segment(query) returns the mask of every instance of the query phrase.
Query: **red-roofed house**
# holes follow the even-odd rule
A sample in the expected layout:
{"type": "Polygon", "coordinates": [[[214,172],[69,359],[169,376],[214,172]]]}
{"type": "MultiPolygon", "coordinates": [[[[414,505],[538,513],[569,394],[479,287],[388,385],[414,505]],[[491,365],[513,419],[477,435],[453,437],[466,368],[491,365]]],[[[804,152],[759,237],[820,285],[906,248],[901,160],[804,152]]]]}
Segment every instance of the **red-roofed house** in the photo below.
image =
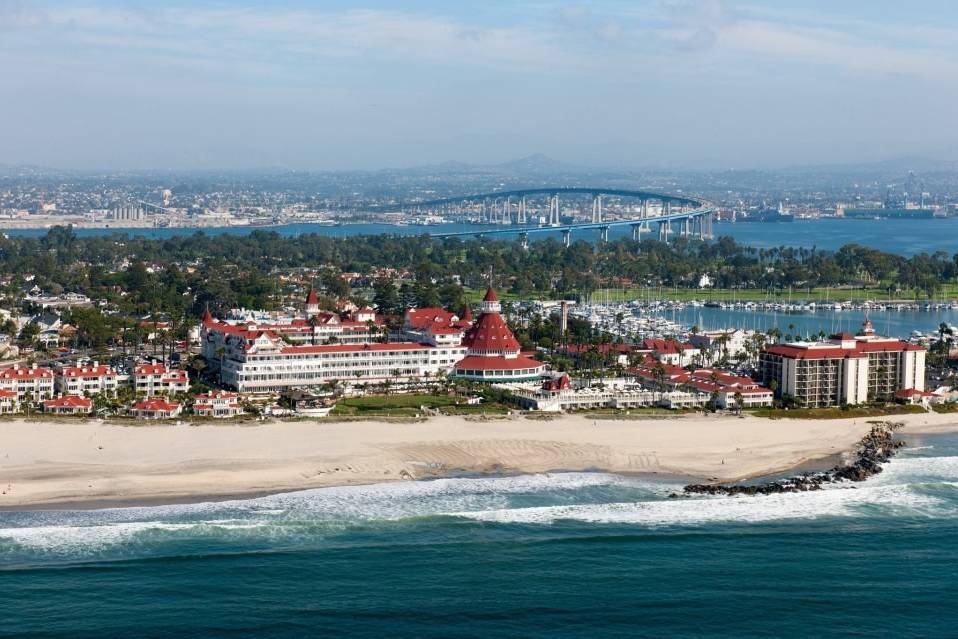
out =
{"type": "Polygon", "coordinates": [[[646,338],[634,351],[647,353],[663,363],[678,366],[687,366],[693,363],[694,359],[700,352],[699,347],[673,339],[651,338],[646,338]]]}
{"type": "Polygon", "coordinates": [[[488,382],[509,382],[538,379],[544,371],[544,364],[521,354],[519,344],[501,315],[501,306],[494,291],[490,286],[482,303],[482,311],[478,319],[465,334],[463,341],[468,350],[465,358],[456,363],[454,373],[455,377],[488,382]]]}
{"type": "Polygon", "coordinates": [[[225,391],[215,391],[209,393],[196,395],[193,407],[193,413],[198,416],[202,417],[221,418],[228,418],[235,417],[243,413],[243,409],[239,401],[239,397],[237,393],[225,391]]]}
{"type": "Polygon", "coordinates": [[[186,393],[189,389],[189,381],[187,371],[179,369],[173,369],[163,363],[140,364],[134,368],[134,389],[137,394],[151,397],[157,393],[161,393],[171,396],[177,393],[186,393]]]}
{"type": "Polygon", "coordinates": [[[940,403],[941,397],[932,392],[910,388],[896,391],[895,395],[896,399],[900,400],[908,404],[925,406],[926,407],[934,403],[940,403]]]}
{"type": "Polygon", "coordinates": [[[55,414],[73,415],[88,414],[92,411],[93,405],[92,399],[87,398],[74,395],[65,395],[57,398],[46,400],[42,403],[43,412],[55,414]]]}
{"type": "Polygon", "coordinates": [[[423,308],[419,309],[407,309],[404,318],[403,333],[405,338],[414,341],[428,343],[438,346],[459,346],[462,342],[464,334],[471,327],[471,320],[462,319],[456,314],[441,308],[423,308]]]}
{"type": "Polygon", "coordinates": [[[20,403],[29,395],[34,401],[51,398],[54,394],[55,376],[54,372],[48,368],[33,366],[16,367],[0,370],[0,390],[9,390],[15,392],[20,403]]]}
{"type": "Polygon", "coordinates": [[[172,419],[180,416],[182,411],[182,407],[180,403],[159,398],[155,398],[135,403],[129,412],[135,417],[146,419],[172,419]]]}
{"type": "Polygon", "coordinates": [[[876,336],[870,321],[866,320],[860,335],[854,336],[847,333],[839,333],[822,342],[800,342],[767,346],[760,355],[760,369],[765,385],[777,384],[780,393],[794,396],[806,407],[827,407],[845,404],[858,404],[873,400],[891,401],[898,390],[909,389],[924,390],[925,374],[925,348],[895,339],[876,336]]]}

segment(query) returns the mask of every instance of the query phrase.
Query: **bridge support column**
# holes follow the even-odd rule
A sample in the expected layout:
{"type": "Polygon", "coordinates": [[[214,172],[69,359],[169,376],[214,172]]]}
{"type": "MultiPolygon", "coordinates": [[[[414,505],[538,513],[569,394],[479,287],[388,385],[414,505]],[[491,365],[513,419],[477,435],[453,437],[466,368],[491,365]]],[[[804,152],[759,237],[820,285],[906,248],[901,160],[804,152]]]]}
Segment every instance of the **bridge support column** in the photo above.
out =
{"type": "Polygon", "coordinates": [[[633,240],[641,240],[641,223],[631,225],[632,235],[633,240]]]}
{"type": "Polygon", "coordinates": [[[609,242],[609,226],[604,226],[599,229],[600,233],[600,237],[601,241],[605,242],[609,242]]]}
{"type": "Polygon", "coordinates": [[[553,195],[550,210],[550,224],[554,226],[558,226],[560,222],[560,213],[559,194],[557,193],[553,195]]]}
{"type": "Polygon", "coordinates": [[[602,199],[601,194],[593,194],[592,211],[592,217],[591,219],[592,223],[602,223],[602,199]]]}
{"type": "Polygon", "coordinates": [[[669,238],[672,232],[671,225],[670,221],[667,220],[659,223],[659,240],[668,244],[669,238]]]}
{"type": "Polygon", "coordinates": [[[528,250],[529,244],[528,233],[522,232],[519,236],[521,245],[524,250],[528,250]]]}
{"type": "Polygon", "coordinates": [[[571,229],[562,229],[563,242],[566,248],[571,246],[571,229]]]}
{"type": "Polygon", "coordinates": [[[521,196],[518,206],[517,220],[517,224],[527,224],[526,209],[526,196],[521,196]]]}

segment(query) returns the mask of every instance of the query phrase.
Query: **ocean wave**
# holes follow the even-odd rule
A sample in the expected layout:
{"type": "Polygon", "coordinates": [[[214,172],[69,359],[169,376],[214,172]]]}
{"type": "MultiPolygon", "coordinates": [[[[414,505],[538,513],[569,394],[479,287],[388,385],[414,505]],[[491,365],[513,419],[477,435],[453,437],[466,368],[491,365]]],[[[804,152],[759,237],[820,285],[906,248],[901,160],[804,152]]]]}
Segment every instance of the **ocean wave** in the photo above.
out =
{"type": "Polygon", "coordinates": [[[487,522],[547,524],[562,520],[647,526],[698,525],[714,522],[749,522],[881,514],[936,517],[955,512],[954,481],[958,479],[958,457],[896,459],[883,474],[860,485],[836,484],[822,491],[753,497],[703,497],[667,499],[668,493],[681,491],[681,484],[601,473],[561,473],[494,478],[467,478],[316,489],[241,500],[99,510],[0,513],[0,556],[15,556],[24,552],[49,555],[91,556],[117,546],[155,550],[165,542],[204,540],[221,545],[247,541],[261,544],[315,542],[356,526],[415,525],[423,518],[452,518],[487,522]]]}
{"type": "Polygon", "coordinates": [[[906,455],[897,457],[883,467],[883,472],[875,477],[868,483],[883,484],[918,483],[925,481],[939,481],[943,482],[958,481],[958,456],[918,457],[912,457],[906,455]]]}
{"type": "Polygon", "coordinates": [[[434,516],[447,512],[507,508],[522,501],[549,502],[575,500],[581,502],[591,494],[595,500],[628,494],[640,498],[661,497],[680,486],[604,473],[555,473],[496,478],[461,478],[314,489],[241,500],[160,506],[115,508],[89,511],[43,511],[0,514],[0,552],[4,542],[31,549],[48,552],[98,551],[113,545],[155,540],[160,534],[172,539],[193,536],[240,535],[270,537],[320,536],[326,532],[341,530],[346,525],[434,516]]]}
{"type": "Polygon", "coordinates": [[[844,487],[812,492],[779,494],[755,497],[713,497],[640,502],[551,506],[449,513],[453,516],[481,521],[501,523],[550,524],[565,520],[593,523],[614,523],[650,526],[693,525],[724,522],[755,523],[789,519],[812,519],[826,517],[847,517],[862,514],[862,507],[878,507],[888,514],[909,514],[923,516],[940,516],[954,513],[954,505],[937,497],[925,494],[907,485],[856,488],[844,487]]]}

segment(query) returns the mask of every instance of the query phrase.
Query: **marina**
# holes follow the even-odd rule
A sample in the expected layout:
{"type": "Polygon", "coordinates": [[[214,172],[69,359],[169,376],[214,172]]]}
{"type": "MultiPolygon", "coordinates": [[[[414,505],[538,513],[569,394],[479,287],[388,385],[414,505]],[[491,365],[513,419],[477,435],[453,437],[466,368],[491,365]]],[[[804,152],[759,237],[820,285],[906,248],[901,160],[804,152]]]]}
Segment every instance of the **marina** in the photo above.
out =
{"type": "Polygon", "coordinates": [[[695,328],[705,331],[735,328],[765,332],[776,328],[783,334],[790,334],[797,338],[812,338],[844,331],[854,333],[868,318],[882,334],[909,339],[930,339],[936,337],[941,324],[958,326],[958,303],[950,302],[922,303],[898,302],[851,302],[809,303],[750,302],[656,301],[635,300],[628,302],[583,304],[570,306],[570,316],[588,320],[595,330],[628,340],[683,335],[695,328]]]}

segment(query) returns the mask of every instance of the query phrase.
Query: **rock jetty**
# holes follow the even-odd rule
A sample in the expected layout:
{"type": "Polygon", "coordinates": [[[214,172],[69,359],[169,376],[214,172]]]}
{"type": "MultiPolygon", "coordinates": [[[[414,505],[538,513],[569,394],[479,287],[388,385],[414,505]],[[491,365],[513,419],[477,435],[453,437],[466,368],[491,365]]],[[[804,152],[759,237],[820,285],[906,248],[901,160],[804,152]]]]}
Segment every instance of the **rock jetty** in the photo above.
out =
{"type": "MultiPolygon", "coordinates": [[[[883,471],[882,464],[890,460],[898,449],[904,446],[904,442],[894,438],[894,432],[903,426],[903,423],[881,422],[875,424],[859,444],[854,462],[848,465],[840,465],[823,472],[805,474],[769,482],[756,484],[691,484],[684,487],[683,491],[685,495],[701,494],[734,496],[739,495],[753,496],[822,490],[824,484],[846,481],[860,482],[883,471]]],[[[669,497],[680,497],[674,493],[669,497]]]]}

